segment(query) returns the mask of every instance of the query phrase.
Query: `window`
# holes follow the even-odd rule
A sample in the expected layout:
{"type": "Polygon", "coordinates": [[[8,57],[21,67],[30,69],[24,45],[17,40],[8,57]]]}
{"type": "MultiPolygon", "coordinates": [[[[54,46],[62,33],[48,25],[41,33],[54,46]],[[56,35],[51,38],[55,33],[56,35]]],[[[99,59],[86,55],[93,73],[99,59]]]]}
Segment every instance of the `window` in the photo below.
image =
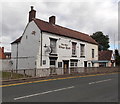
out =
{"type": "Polygon", "coordinates": [[[77,67],[77,65],[78,61],[71,61],[70,64],[71,67],[77,67]]]}
{"type": "Polygon", "coordinates": [[[80,44],[80,55],[81,57],[85,57],[85,48],[84,50],[85,46],[84,44],[80,44]]]}
{"type": "Polygon", "coordinates": [[[43,60],[43,65],[46,65],[46,60],[43,60]]]}
{"type": "Polygon", "coordinates": [[[99,63],[99,67],[106,67],[106,63],[102,62],[103,63],[99,63]]]}
{"type": "Polygon", "coordinates": [[[56,60],[50,60],[50,67],[55,67],[56,65],[56,60]]]}
{"type": "Polygon", "coordinates": [[[51,53],[56,53],[56,41],[58,40],[50,38],[50,41],[51,53]]]}
{"type": "Polygon", "coordinates": [[[62,66],[62,62],[58,62],[58,68],[61,68],[62,66]]]}
{"type": "Polygon", "coordinates": [[[88,63],[88,67],[91,67],[91,65],[92,64],[88,63]]]}
{"type": "Polygon", "coordinates": [[[75,57],[76,53],[76,43],[72,42],[72,55],[74,55],[75,57]]]}
{"type": "Polygon", "coordinates": [[[92,49],[92,58],[94,58],[94,49],[92,49]]]}

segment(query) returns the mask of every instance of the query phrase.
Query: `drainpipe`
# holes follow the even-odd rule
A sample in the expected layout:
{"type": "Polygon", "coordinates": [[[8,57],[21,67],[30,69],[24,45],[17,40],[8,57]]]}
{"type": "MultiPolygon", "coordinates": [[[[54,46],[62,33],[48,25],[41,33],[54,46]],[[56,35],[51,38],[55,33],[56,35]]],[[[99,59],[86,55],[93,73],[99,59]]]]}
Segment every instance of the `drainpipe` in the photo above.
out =
{"type": "Polygon", "coordinates": [[[41,32],[41,55],[40,66],[42,66],[42,29],[41,32]]]}
{"type": "Polygon", "coordinates": [[[17,42],[17,47],[16,58],[16,72],[17,74],[18,66],[18,44],[17,42]]]}

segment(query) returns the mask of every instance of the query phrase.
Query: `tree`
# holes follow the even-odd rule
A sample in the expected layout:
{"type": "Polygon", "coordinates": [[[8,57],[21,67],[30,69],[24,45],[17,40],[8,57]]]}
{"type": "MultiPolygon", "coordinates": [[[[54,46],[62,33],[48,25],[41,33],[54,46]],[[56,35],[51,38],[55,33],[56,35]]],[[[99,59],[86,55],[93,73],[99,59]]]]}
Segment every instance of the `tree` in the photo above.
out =
{"type": "Polygon", "coordinates": [[[115,60],[116,66],[120,66],[120,55],[118,50],[116,48],[115,53],[115,60]]]}
{"type": "Polygon", "coordinates": [[[98,47],[99,51],[104,50],[108,50],[109,46],[110,48],[109,43],[109,39],[108,35],[105,35],[100,31],[94,33],[92,33],[94,34],[90,36],[93,38],[97,43],[98,41],[98,47]]]}

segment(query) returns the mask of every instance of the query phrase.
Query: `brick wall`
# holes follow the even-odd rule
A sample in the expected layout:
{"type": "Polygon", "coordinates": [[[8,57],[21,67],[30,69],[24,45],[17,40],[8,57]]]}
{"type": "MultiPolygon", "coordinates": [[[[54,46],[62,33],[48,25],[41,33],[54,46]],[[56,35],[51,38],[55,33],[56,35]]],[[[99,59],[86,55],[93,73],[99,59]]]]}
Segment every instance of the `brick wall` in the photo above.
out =
{"type": "Polygon", "coordinates": [[[0,47],[0,59],[5,59],[6,58],[4,52],[4,47],[0,47]]]}

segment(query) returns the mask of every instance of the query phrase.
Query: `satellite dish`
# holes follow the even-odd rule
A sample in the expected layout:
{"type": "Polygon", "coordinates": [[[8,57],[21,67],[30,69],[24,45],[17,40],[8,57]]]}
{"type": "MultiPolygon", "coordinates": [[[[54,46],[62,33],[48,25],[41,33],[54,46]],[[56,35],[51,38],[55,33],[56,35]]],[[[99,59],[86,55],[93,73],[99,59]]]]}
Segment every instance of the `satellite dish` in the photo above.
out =
{"type": "Polygon", "coordinates": [[[45,52],[46,53],[50,53],[51,51],[51,47],[49,46],[47,46],[45,52]]]}

